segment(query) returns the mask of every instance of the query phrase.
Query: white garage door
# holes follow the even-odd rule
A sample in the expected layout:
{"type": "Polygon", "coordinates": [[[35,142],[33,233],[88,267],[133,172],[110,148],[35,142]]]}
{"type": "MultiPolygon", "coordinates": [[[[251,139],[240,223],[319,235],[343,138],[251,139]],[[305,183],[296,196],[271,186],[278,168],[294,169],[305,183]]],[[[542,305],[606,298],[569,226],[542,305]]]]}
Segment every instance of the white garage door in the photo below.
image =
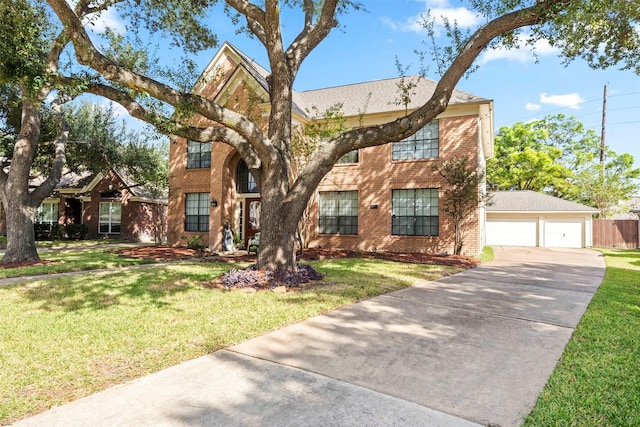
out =
{"type": "Polygon", "coordinates": [[[566,219],[558,220],[548,219],[545,222],[544,237],[544,243],[546,247],[556,247],[579,248],[583,247],[583,225],[584,221],[581,219],[566,219]]]}
{"type": "Polygon", "coordinates": [[[487,218],[486,231],[487,245],[492,246],[529,246],[533,247],[537,246],[537,219],[509,218],[487,218]]]}

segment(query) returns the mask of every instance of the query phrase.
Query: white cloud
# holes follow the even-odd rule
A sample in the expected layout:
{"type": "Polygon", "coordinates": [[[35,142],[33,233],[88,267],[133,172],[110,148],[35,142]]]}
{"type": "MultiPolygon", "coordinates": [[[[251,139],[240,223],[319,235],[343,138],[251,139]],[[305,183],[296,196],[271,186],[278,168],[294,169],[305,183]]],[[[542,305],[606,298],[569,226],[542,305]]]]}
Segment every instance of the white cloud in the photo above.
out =
{"type": "Polygon", "coordinates": [[[118,33],[125,33],[125,25],[113,7],[106,10],[94,15],[84,21],[85,25],[93,32],[99,34],[103,32],[107,27],[118,33]]]}
{"type": "Polygon", "coordinates": [[[580,109],[580,104],[586,101],[577,93],[572,93],[561,95],[549,95],[543,92],[540,96],[540,103],[546,104],[573,109],[580,109]]]}
{"type": "Polygon", "coordinates": [[[104,108],[108,108],[111,107],[114,116],[120,118],[128,117],[129,115],[128,111],[120,104],[112,101],[103,99],[101,103],[104,108]]]}
{"type": "Polygon", "coordinates": [[[527,36],[522,34],[518,37],[517,46],[518,47],[510,50],[503,48],[487,50],[482,54],[478,61],[480,65],[482,65],[495,60],[505,59],[509,61],[523,62],[533,62],[535,59],[532,53],[533,52],[540,56],[558,55],[559,51],[558,49],[553,47],[545,40],[538,40],[533,46],[533,47],[526,44],[527,36]]]}
{"type": "Polygon", "coordinates": [[[532,103],[528,103],[525,105],[525,109],[529,111],[537,111],[541,109],[541,105],[539,104],[532,103]]]}
{"type": "MultiPolygon", "coordinates": [[[[436,19],[436,22],[441,25],[443,21],[443,17],[452,22],[456,21],[461,27],[472,27],[478,24],[479,18],[475,12],[463,7],[451,7],[448,0],[428,0],[423,2],[425,3],[425,12],[430,11],[431,16],[436,19]]],[[[404,21],[397,21],[384,17],[380,20],[391,29],[395,31],[418,32],[425,31],[422,24],[423,18],[423,13],[410,17],[404,21]]]]}

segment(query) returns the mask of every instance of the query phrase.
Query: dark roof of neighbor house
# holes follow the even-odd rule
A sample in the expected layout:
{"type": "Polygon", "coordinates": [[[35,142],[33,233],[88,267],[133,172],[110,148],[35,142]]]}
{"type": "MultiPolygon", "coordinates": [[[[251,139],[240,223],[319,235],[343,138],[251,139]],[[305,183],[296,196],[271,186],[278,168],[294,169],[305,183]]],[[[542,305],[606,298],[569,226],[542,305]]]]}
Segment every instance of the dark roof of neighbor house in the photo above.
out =
{"type": "Polygon", "coordinates": [[[500,191],[492,192],[492,204],[486,207],[487,212],[571,212],[594,213],[600,212],[597,209],[574,202],[566,200],[556,197],[528,190],[521,191],[500,191]]]}
{"type": "Polygon", "coordinates": [[[640,197],[634,197],[630,199],[620,202],[620,205],[614,211],[614,215],[610,218],[615,220],[620,219],[638,219],[640,216],[640,197]]]}
{"type": "MultiPolygon", "coordinates": [[[[80,173],[75,173],[68,170],[64,170],[59,183],[56,187],[56,190],[75,190],[79,193],[90,189],[86,188],[95,179],[99,172],[84,171],[80,173]]],[[[153,200],[162,202],[166,202],[167,198],[166,192],[157,197],[149,188],[143,185],[139,185],[130,178],[124,170],[113,171],[120,177],[133,196],[149,200],[153,200]]],[[[30,181],[30,187],[35,187],[43,182],[44,177],[40,176],[35,176],[30,181]]]]}
{"type": "Polygon", "coordinates": [[[95,173],[88,171],[84,171],[78,174],[70,171],[65,171],[62,175],[59,183],[56,187],[56,189],[67,189],[82,188],[89,184],[93,180],[95,173]]]}
{"type": "MultiPolygon", "coordinates": [[[[347,117],[368,114],[404,110],[405,105],[398,105],[400,86],[404,78],[404,84],[415,84],[411,101],[405,108],[412,110],[422,105],[434,92],[437,82],[430,79],[418,76],[400,77],[299,92],[293,90],[293,108],[300,113],[308,118],[314,118],[314,111],[324,113],[328,108],[338,104],[342,104],[341,112],[347,117]]],[[[242,60],[245,68],[267,92],[268,90],[267,76],[271,73],[230,43],[225,42],[242,60]]],[[[449,105],[488,101],[490,100],[454,88],[449,105]]]]}

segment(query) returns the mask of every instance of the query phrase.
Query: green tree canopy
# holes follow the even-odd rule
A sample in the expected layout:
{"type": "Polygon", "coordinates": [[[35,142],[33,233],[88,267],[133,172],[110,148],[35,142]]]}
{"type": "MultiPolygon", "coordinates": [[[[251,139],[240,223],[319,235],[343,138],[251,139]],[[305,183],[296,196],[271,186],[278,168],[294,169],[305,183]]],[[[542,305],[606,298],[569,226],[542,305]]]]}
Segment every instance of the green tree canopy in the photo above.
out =
{"type": "Polygon", "coordinates": [[[487,162],[487,179],[489,188],[495,190],[530,190],[542,192],[585,204],[600,209],[602,216],[606,216],[612,207],[620,201],[632,197],[638,189],[639,168],[635,168],[633,156],[625,153],[619,154],[605,146],[605,154],[604,175],[600,161],[601,139],[592,129],[585,129],[582,123],[575,118],[558,114],[527,123],[519,122],[509,127],[502,127],[496,136],[494,157],[487,162]]]}

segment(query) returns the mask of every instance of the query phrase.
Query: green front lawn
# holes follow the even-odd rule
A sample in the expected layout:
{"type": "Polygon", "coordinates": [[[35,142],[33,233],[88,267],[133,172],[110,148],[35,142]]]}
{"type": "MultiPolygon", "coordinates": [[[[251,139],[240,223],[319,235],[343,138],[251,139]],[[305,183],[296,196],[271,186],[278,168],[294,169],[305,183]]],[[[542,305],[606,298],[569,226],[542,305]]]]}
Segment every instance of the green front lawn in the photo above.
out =
{"type": "Polygon", "coordinates": [[[83,239],[81,240],[37,240],[35,245],[39,248],[74,248],[91,246],[110,245],[116,244],[133,243],[129,240],[115,239],[83,239]]]}
{"type": "Polygon", "coordinates": [[[604,280],[575,331],[548,383],[539,397],[536,405],[525,421],[525,426],[640,426],[640,250],[602,250],[606,258],[607,268],[604,280]]]}
{"type": "Polygon", "coordinates": [[[130,258],[120,256],[108,248],[99,248],[95,249],[73,249],[49,251],[43,251],[39,253],[41,260],[49,262],[30,266],[14,268],[0,268],[0,279],[5,278],[60,273],[76,271],[94,270],[130,266],[153,263],[158,261],[148,259],[130,258]]]}
{"type": "Polygon", "coordinates": [[[243,341],[321,313],[383,293],[409,286],[417,279],[432,279],[458,271],[450,267],[406,264],[370,259],[343,259],[312,262],[313,267],[326,275],[323,284],[308,285],[299,291],[282,294],[266,291],[254,293],[232,292],[205,287],[211,280],[230,268],[229,264],[187,263],[147,267],[119,273],[96,272],[63,278],[39,280],[24,284],[0,288],[0,418],[0,424],[5,424],[109,387],[243,341]]]}

